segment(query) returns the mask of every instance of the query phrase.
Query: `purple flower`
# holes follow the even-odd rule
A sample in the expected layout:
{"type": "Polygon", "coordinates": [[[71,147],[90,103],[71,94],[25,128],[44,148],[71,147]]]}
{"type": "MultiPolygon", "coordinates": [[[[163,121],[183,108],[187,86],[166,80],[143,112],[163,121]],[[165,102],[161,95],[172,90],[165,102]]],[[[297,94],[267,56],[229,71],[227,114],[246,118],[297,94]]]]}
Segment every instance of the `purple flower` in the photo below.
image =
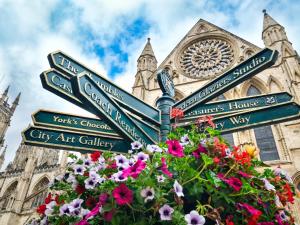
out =
{"type": "Polygon", "coordinates": [[[120,172],[115,173],[112,175],[112,179],[117,182],[122,182],[127,180],[127,177],[124,176],[122,171],[118,171],[120,172]]]}
{"type": "Polygon", "coordinates": [[[93,189],[97,183],[97,182],[94,178],[90,177],[84,181],[85,183],[85,188],[88,189],[93,189]]]}
{"type": "Polygon", "coordinates": [[[52,201],[46,205],[45,215],[47,216],[52,214],[54,211],[54,206],[56,206],[56,202],[54,201],[52,201]]]}
{"type": "Polygon", "coordinates": [[[154,197],[155,191],[154,193],[154,188],[149,187],[145,187],[147,188],[141,190],[141,193],[140,193],[143,198],[146,198],[144,199],[145,203],[149,200],[152,200],[154,197]]]}
{"type": "MultiPolygon", "coordinates": [[[[74,170],[74,174],[81,175],[83,175],[85,170],[87,169],[82,165],[74,165],[73,168],[74,170]]],[[[69,177],[70,179],[71,174],[69,177]]]]}
{"type": "Polygon", "coordinates": [[[226,157],[232,157],[232,153],[230,149],[228,148],[226,148],[225,151],[226,157]]]}
{"type": "Polygon", "coordinates": [[[90,166],[92,162],[90,159],[85,159],[84,162],[85,167],[86,166],[90,166]]]}
{"type": "Polygon", "coordinates": [[[162,150],[159,146],[155,145],[147,145],[147,146],[146,150],[150,153],[158,152],[161,153],[162,151],[162,150]]]}
{"type": "Polygon", "coordinates": [[[189,144],[190,144],[190,140],[187,134],[183,135],[185,136],[182,136],[180,141],[182,146],[189,144]]]}
{"type": "Polygon", "coordinates": [[[158,183],[163,183],[164,182],[166,178],[162,175],[157,175],[157,179],[158,183]]]}
{"type": "Polygon", "coordinates": [[[201,225],[205,224],[205,219],[202,215],[198,215],[200,214],[196,211],[194,210],[189,213],[191,214],[186,214],[185,217],[185,219],[188,225],[201,225]]]}
{"type": "Polygon", "coordinates": [[[131,143],[131,146],[132,150],[137,150],[141,148],[142,148],[143,145],[139,142],[137,141],[133,141],[135,142],[131,143]]]}
{"type": "Polygon", "coordinates": [[[77,199],[79,198],[75,199],[69,204],[75,209],[80,208],[81,208],[81,204],[82,204],[84,200],[82,199],[77,199]]]}
{"type": "Polygon", "coordinates": [[[60,215],[71,215],[71,211],[74,209],[68,204],[65,204],[61,206],[60,209],[60,215]]]}
{"type": "Polygon", "coordinates": [[[120,154],[120,155],[115,156],[116,165],[119,166],[123,166],[128,167],[129,160],[124,155],[120,154]]]}
{"type": "Polygon", "coordinates": [[[166,204],[164,205],[159,209],[160,217],[161,220],[172,220],[172,214],[174,211],[175,210],[168,205],[166,204]]]}
{"type": "Polygon", "coordinates": [[[265,178],[262,178],[263,183],[264,181],[264,185],[266,189],[266,190],[270,191],[273,190],[271,191],[276,191],[274,186],[265,178]]]}
{"type": "Polygon", "coordinates": [[[142,152],[139,152],[136,157],[137,159],[138,160],[142,160],[140,161],[146,162],[148,160],[149,156],[149,155],[142,152]]]}
{"type": "Polygon", "coordinates": [[[173,186],[174,188],[174,190],[178,197],[182,196],[183,197],[184,196],[183,192],[183,188],[182,187],[177,181],[176,179],[173,186]]]}

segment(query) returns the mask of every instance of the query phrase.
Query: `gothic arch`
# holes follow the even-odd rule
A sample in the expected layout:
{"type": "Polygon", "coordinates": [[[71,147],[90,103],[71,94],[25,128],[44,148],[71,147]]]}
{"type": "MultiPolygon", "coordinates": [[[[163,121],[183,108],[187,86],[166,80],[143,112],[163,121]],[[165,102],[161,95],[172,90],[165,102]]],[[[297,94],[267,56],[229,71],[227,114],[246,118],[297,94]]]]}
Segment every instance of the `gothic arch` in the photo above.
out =
{"type": "Polygon", "coordinates": [[[247,92],[250,86],[253,86],[257,88],[262,93],[268,93],[269,91],[268,87],[265,84],[260,78],[254,77],[256,78],[249,79],[251,80],[246,81],[242,84],[241,91],[241,96],[247,96],[247,92]]]}
{"type": "Polygon", "coordinates": [[[14,192],[15,192],[17,188],[18,182],[16,179],[9,184],[3,193],[0,199],[1,209],[5,209],[11,205],[11,203],[14,199],[14,192]]]}
{"type": "Polygon", "coordinates": [[[298,189],[299,192],[300,190],[300,171],[297,171],[292,177],[292,179],[296,189],[298,189]]]}
{"type": "Polygon", "coordinates": [[[43,175],[45,176],[40,177],[33,187],[31,193],[34,194],[34,193],[39,191],[42,188],[44,188],[42,187],[46,185],[44,184],[48,184],[50,183],[50,179],[47,175],[43,175]]]}
{"type": "Polygon", "coordinates": [[[272,92],[277,92],[284,91],[284,87],[283,87],[278,79],[271,75],[270,75],[268,79],[267,84],[268,89],[272,92]],[[275,87],[275,91],[274,88],[271,87],[275,87]]]}
{"type": "Polygon", "coordinates": [[[50,180],[47,176],[43,176],[37,181],[33,188],[32,193],[33,197],[31,207],[36,207],[42,204],[43,204],[44,200],[46,197],[48,192],[48,188],[47,188],[50,181],[50,180]]]}

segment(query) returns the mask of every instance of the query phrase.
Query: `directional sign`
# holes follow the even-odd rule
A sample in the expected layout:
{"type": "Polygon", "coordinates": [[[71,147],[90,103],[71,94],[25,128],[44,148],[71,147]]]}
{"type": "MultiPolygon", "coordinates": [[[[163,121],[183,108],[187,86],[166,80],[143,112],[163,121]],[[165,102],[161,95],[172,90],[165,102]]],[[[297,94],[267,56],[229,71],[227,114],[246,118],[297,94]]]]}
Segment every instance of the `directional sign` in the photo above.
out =
{"type": "Polygon", "coordinates": [[[23,140],[25,144],[34,145],[44,147],[56,147],[60,149],[63,149],[75,151],[79,151],[83,153],[94,151],[113,151],[126,153],[130,148],[130,143],[124,140],[119,137],[113,136],[98,135],[81,133],[79,132],[48,128],[31,126],[22,132],[23,140]]]}
{"type": "Polygon", "coordinates": [[[124,137],[132,141],[138,141],[145,146],[148,144],[153,144],[155,141],[132,120],[120,107],[114,100],[114,99],[109,97],[106,92],[102,90],[86,72],[72,79],[72,84],[74,88],[74,92],[77,96],[86,106],[91,107],[93,111],[95,111],[97,116],[106,118],[109,125],[124,137]]]}
{"type": "MultiPolygon", "coordinates": [[[[70,78],[59,72],[53,69],[42,73],[40,76],[42,83],[43,87],[49,91],[59,96],[92,113],[93,114],[97,115],[97,111],[96,113],[92,108],[88,107],[85,106],[74,94],[74,92],[70,78]]],[[[155,127],[150,125],[147,122],[139,120],[130,114],[129,115],[133,121],[136,123],[152,137],[155,141],[159,141],[159,131],[155,127]]]]}
{"type": "MultiPolygon", "coordinates": [[[[298,119],[300,118],[300,106],[293,102],[288,102],[286,103],[282,103],[277,105],[261,108],[256,110],[243,112],[230,115],[214,119],[213,121],[216,125],[216,129],[221,130],[222,133],[229,133],[252,128],[260,126],[268,125],[298,119]]],[[[191,125],[191,123],[181,125],[184,127],[187,127],[191,125]]]]}
{"type": "Polygon", "coordinates": [[[40,126],[44,126],[58,128],[63,129],[74,130],[84,132],[97,133],[114,136],[118,136],[118,134],[102,120],[85,117],[64,113],[45,110],[40,110],[32,114],[32,119],[35,125],[40,126]]]}
{"type": "Polygon", "coordinates": [[[277,59],[278,51],[268,49],[264,49],[232,69],[220,76],[210,82],[202,87],[194,93],[187,97],[176,103],[173,107],[182,109],[184,112],[188,110],[197,104],[207,102],[220,95],[235,86],[246,80],[265,69],[273,65],[277,59]]]}
{"type": "Polygon", "coordinates": [[[146,120],[150,121],[157,125],[161,124],[160,123],[160,115],[159,110],[147,104],[141,100],[137,98],[103,77],[97,73],[72,58],[61,51],[57,51],[48,55],[50,65],[63,73],[70,78],[80,73],[84,72],[88,73],[98,86],[107,94],[112,97],[123,107],[146,120]]]}
{"type": "Polygon", "coordinates": [[[249,110],[262,107],[265,107],[276,104],[291,101],[292,97],[289,93],[285,92],[280,92],[282,93],[278,93],[263,95],[253,96],[244,98],[228,100],[219,101],[210,103],[203,104],[201,103],[186,111],[184,119],[194,119],[200,116],[207,115],[211,115],[215,116],[238,112],[239,111],[249,110]]]}

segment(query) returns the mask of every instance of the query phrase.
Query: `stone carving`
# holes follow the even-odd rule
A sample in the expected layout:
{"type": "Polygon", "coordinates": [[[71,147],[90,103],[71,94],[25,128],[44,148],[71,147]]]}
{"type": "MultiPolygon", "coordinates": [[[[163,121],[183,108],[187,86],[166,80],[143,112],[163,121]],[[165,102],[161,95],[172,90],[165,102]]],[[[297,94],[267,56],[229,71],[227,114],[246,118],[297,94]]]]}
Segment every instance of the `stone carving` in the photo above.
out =
{"type": "Polygon", "coordinates": [[[232,63],[234,59],[234,52],[230,43],[224,40],[215,38],[211,39],[200,40],[195,42],[186,48],[182,53],[179,60],[180,66],[186,76],[193,78],[206,78],[213,77],[225,71],[232,63]]]}

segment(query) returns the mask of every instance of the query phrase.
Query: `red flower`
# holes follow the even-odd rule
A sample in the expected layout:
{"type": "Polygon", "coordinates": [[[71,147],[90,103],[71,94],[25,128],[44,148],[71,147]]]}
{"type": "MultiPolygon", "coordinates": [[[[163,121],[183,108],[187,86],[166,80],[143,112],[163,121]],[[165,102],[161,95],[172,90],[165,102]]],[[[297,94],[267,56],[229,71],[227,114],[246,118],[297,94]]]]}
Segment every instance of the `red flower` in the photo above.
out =
{"type": "Polygon", "coordinates": [[[112,191],[113,196],[115,199],[118,205],[122,205],[129,204],[132,202],[133,198],[133,192],[123,183],[122,183],[112,191]]]}
{"type": "Polygon", "coordinates": [[[94,152],[90,155],[90,157],[93,162],[99,161],[98,160],[102,153],[98,151],[94,152]]]}
{"type": "Polygon", "coordinates": [[[77,194],[81,194],[84,193],[85,189],[86,191],[85,186],[81,185],[77,185],[75,189],[75,190],[77,194]]]}
{"type": "Polygon", "coordinates": [[[199,117],[196,121],[196,125],[197,123],[199,127],[202,127],[203,125],[205,126],[207,125],[213,128],[215,128],[215,125],[213,121],[213,117],[210,115],[207,115],[199,117]]]}
{"type": "Polygon", "coordinates": [[[257,221],[262,214],[263,213],[259,210],[253,207],[252,206],[245,203],[239,203],[238,205],[248,211],[248,213],[250,213],[252,217],[251,220],[257,221]]]}
{"type": "Polygon", "coordinates": [[[42,204],[44,205],[40,205],[37,209],[37,211],[36,209],[37,213],[42,214],[44,214],[46,209],[46,204],[42,204]]]}
{"type": "Polygon", "coordinates": [[[125,178],[126,177],[130,176],[136,179],[141,172],[143,171],[146,166],[146,163],[141,160],[137,160],[137,162],[132,166],[126,169],[124,169],[122,174],[125,178]]]}
{"type": "Polygon", "coordinates": [[[290,203],[294,203],[294,200],[293,193],[289,184],[287,182],[284,186],[284,191],[285,189],[284,193],[286,194],[287,198],[287,199],[290,203]]]}
{"type": "Polygon", "coordinates": [[[240,190],[242,186],[242,181],[241,183],[240,179],[233,177],[223,180],[236,191],[240,191],[240,190]]]}
{"type": "Polygon", "coordinates": [[[213,157],[215,158],[213,160],[215,164],[218,164],[220,161],[221,160],[217,157],[213,157]]]}
{"type": "Polygon", "coordinates": [[[226,149],[228,149],[228,147],[225,143],[221,143],[219,139],[217,138],[215,138],[214,141],[215,150],[218,155],[222,157],[225,157],[226,155],[226,149]]]}
{"type": "Polygon", "coordinates": [[[172,155],[178,157],[184,157],[183,148],[179,141],[177,140],[169,140],[165,142],[168,144],[168,152],[172,155]]]}
{"type": "Polygon", "coordinates": [[[161,168],[160,168],[163,173],[169,177],[172,178],[172,174],[168,169],[166,162],[166,160],[163,156],[161,159],[162,164],[161,168]]]}
{"type": "Polygon", "coordinates": [[[229,216],[227,216],[226,221],[226,225],[234,225],[234,222],[232,220],[233,216],[231,215],[229,216]]]}
{"type": "Polygon", "coordinates": [[[107,212],[104,212],[103,216],[105,221],[111,222],[109,221],[111,221],[113,216],[115,212],[115,209],[113,209],[107,212]]]}
{"type": "Polygon", "coordinates": [[[99,198],[99,202],[101,206],[105,204],[109,196],[107,193],[104,193],[100,195],[99,198]]]}
{"type": "Polygon", "coordinates": [[[52,200],[52,198],[51,193],[49,193],[44,202],[46,203],[44,204],[49,204],[52,200]]]}
{"type": "Polygon", "coordinates": [[[241,152],[237,151],[233,151],[233,154],[237,162],[242,165],[247,164],[249,167],[251,163],[251,156],[245,151],[241,152]]]}
{"type": "Polygon", "coordinates": [[[207,149],[200,144],[199,143],[197,150],[193,151],[192,153],[194,157],[198,159],[199,158],[201,153],[203,153],[207,154],[207,149]]]}
{"type": "Polygon", "coordinates": [[[171,118],[179,118],[177,119],[184,117],[184,113],[183,110],[182,110],[178,108],[172,108],[171,111],[171,118]]]}
{"type": "Polygon", "coordinates": [[[272,222],[260,222],[262,223],[258,223],[258,225],[274,225],[274,223],[272,222]]]}

